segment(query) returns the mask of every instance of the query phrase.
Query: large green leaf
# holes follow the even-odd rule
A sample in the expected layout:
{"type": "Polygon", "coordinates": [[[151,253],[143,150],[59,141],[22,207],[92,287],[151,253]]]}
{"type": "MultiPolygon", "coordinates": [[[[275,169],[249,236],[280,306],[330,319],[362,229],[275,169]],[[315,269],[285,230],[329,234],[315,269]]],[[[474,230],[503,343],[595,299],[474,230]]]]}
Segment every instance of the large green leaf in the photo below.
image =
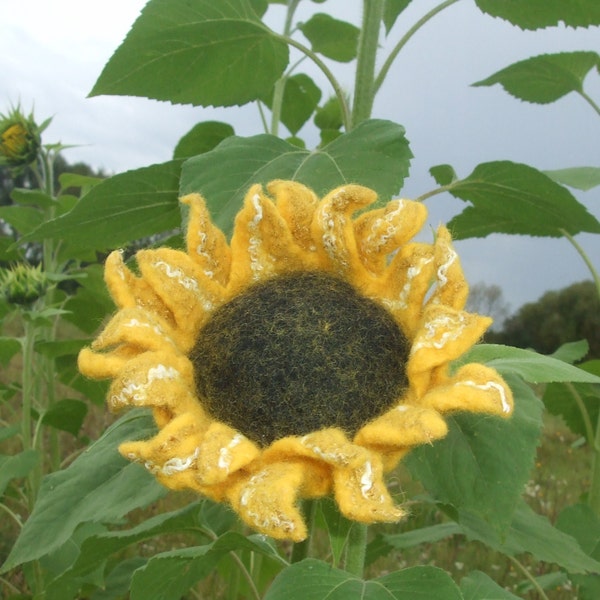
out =
{"type": "Polygon", "coordinates": [[[469,539],[477,540],[498,551],[511,556],[530,553],[538,560],[557,564],[571,573],[600,572],[600,563],[586,554],[575,538],[553,527],[547,518],[534,512],[522,499],[517,505],[510,528],[501,536],[476,514],[468,511],[460,511],[458,516],[460,525],[469,539]]]}
{"type": "Polygon", "coordinates": [[[519,600],[519,598],[506,590],[493,581],[488,575],[480,571],[472,571],[465,577],[461,579],[460,586],[464,596],[464,600],[519,600]]]}
{"type": "Polygon", "coordinates": [[[306,559],[283,570],[275,579],[264,598],[266,600],[346,600],[350,598],[369,600],[462,600],[462,596],[456,585],[445,571],[431,566],[420,566],[393,572],[373,580],[364,580],[339,569],[333,568],[327,563],[314,559],[306,559]]]}
{"type": "Polygon", "coordinates": [[[460,364],[465,364],[469,362],[483,362],[505,374],[513,373],[521,377],[526,381],[533,383],[568,382],[600,383],[600,378],[592,372],[587,371],[550,356],[539,354],[533,351],[507,346],[491,344],[480,344],[475,346],[461,357],[460,364]]]}
{"type": "Polygon", "coordinates": [[[29,233],[44,222],[44,213],[35,207],[29,206],[11,205],[13,206],[0,206],[0,218],[10,224],[17,232],[23,236],[29,233]]]}
{"type": "Polygon", "coordinates": [[[341,62],[348,62],[356,58],[358,41],[360,30],[354,25],[334,18],[324,13],[316,13],[307,22],[299,24],[299,28],[310,42],[313,51],[320,53],[329,58],[341,62]]]}
{"type": "Polygon", "coordinates": [[[350,132],[339,137],[325,147],[310,151],[299,148],[272,135],[260,135],[247,138],[234,137],[224,140],[215,150],[188,160],[183,165],[181,181],[181,194],[199,192],[204,196],[218,226],[227,232],[231,230],[234,218],[250,185],[256,183],[264,184],[275,179],[288,179],[298,181],[310,187],[320,196],[338,186],[350,183],[358,183],[374,189],[378,193],[380,202],[386,202],[399,191],[407,174],[412,154],[401,126],[386,120],[370,120],[362,123],[350,132]]]}
{"type": "Polygon", "coordinates": [[[405,460],[412,475],[419,480],[437,501],[457,508],[475,512],[494,528],[501,531],[510,525],[514,509],[533,466],[542,424],[542,404],[528,386],[518,377],[509,374],[506,379],[513,391],[515,398],[515,413],[507,420],[465,413],[446,418],[450,429],[447,436],[431,445],[420,446],[411,452],[405,460]]]}
{"type": "Polygon", "coordinates": [[[447,189],[452,195],[472,204],[447,224],[456,240],[474,237],[484,237],[492,233],[504,233],[537,236],[560,237],[562,228],[572,235],[582,232],[600,233],[600,222],[566,189],[541,172],[527,165],[505,161],[481,163],[467,178],[450,184],[447,189]]]}
{"type": "Polygon", "coordinates": [[[131,510],[145,506],[165,494],[166,490],[144,469],[138,465],[128,462],[119,455],[116,447],[123,441],[148,437],[156,431],[151,418],[145,411],[133,410],[110,427],[99,440],[94,443],[65,470],[52,473],[44,478],[34,510],[22,530],[1,570],[5,572],[18,565],[39,558],[57,548],[69,538],[77,526],[86,522],[108,522],[120,519],[131,510]]]}
{"type": "Polygon", "coordinates": [[[600,167],[575,167],[570,168],[546,171],[543,172],[556,182],[564,185],[585,191],[589,190],[600,185],[600,167]]]}
{"type": "Polygon", "coordinates": [[[247,550],[261,554],[282,563],[286,562],[279,555],[274,547],[267,542],[263,536],[256,535],[247,537],[235,532],[227,532],[210,544],[165,552],[154,556],[141,568],[134,573],[131,586],[131,600],[171,600],[182,597],[189,588],[212,572],[221,559],[231,551],[242,550],[247,550]]]}
{"type": "Polygon", "coordinates": [[[114,176],[97,185],[77,203],[71,211],[60,217],[42,224],[29,235],[24,237],[23,241],[50,239],[66,240],[72,246],[90,248],[101,250],[116,248],[134,240],[172,229],[179,225],[180,219],[178,200],[179,177],[182,161],[174,160],[169,162],[125,172],[114,176]]]}
{"type": "Polygon", "coordinates": [[[513,64],[495,73],[489,77],[473,84],[475,86],[490,86],[498,83],[509,93],[515,97],[528,102],[544,104],[553,102],[571,92],[583,92],[583,80],[592,68],[600,69],[600,57],[596,52],[586,51],[564,53],[539,55],[513,64]]]}
{"type": "Polygon", "coordinates": [[[476,3],[481,10],[493,16],[502,18],[524,29],[535,29],[558,25],[562,21],[566,26],[577,27],[585,27],[595,25],[600,25],[600,4],[595,0],[507,0],[499,1],[495,0],[476,0],[476,3]]]}
{"type": "Polygon", "coordinates": [[[211,0],[150,0],[124,41],[106,65],[90,95],[104,94],[141,96],[183,104],[225,106],[240,105],[259,98],[280,77],[288,63],[288,47],[262,23],[248,0],[230,0],[226,2],[215,2],[211,0]]]}
{"type": "Polygon", "coordinates": [[[21,344],[20,340],[10,337],[0,336],[0,365],[6,367],[14,355],[16,355],[21,349],[21,344]]]}

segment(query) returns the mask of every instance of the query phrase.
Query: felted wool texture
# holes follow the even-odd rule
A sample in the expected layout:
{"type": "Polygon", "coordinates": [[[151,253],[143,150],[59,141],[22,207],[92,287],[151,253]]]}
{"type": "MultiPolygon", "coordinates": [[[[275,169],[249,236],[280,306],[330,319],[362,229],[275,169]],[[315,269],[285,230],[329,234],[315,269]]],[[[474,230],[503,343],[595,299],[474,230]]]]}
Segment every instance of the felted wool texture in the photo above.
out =
{"type": "Polygon", "coordinates": [[[485,365],[465,364],[455,371],[451,364],[479,340],[492,319],[464,311],[468,286],[447,228],[439,227],[432,243],[410,242],[428,215],[423,204],[400,198],[368,211],[377,198],[374,191],[358,185],[343,185],[320,197],[299,182],[276,180],[265,186],[251,185],[235,221],[231,241],[213,224],[204,199],[194,192],[181,200],[189,209],[185,251],[162,248],[138,252],[134,270],[124,263],[122,252],[111,252],[105,264],[105,281],[118,309],[91,347],[80,351],[78,366],[87,377],[112,379],[107,403],[112,410],[142,406],[152,411],[159,431],[151,439],[126,442],[119,449],[130,460],[139,462],[169,489],[190,489],[217,502],[228,502],[250,528],[279,539],[301,540],[307,533],[298,501],[332,494],[345,517],[363,522],[396,521],[405,514],[388,492],[383,475],[415,446],[433,443],[447,433],[446,413],[468,411],[508,417],[514,408],[510,390],[499,374],[485,365]]]}
{"type": "Polygon", "coordinates": [[[255,285],[215,311],[203,329],[190,356],[195,368],[197,391],[202,403],[215,419],[226,422],[260,445],[266,446],[278,438],[290,435],[303,435],[325,427],[336,426],[352,435],[366,422],[379,415],[396,401],[406,386],[405,366],[408,353],[408,342],[396,323],[381,306],[361,296],[343,280],[318,272],[296,272],[255,285]]]}

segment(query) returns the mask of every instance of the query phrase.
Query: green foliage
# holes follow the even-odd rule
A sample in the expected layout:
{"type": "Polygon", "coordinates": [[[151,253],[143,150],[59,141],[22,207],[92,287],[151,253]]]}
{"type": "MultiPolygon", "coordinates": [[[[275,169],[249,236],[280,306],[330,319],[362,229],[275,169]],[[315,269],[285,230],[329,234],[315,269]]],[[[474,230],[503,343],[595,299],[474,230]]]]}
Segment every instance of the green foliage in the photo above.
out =
{"type": "Polygon", "coordinates": [[[595,68],[600,72],[600,55],[594,52],[571,52],[569,53],[547,54],[530,58],[516,63],[474,84],[476,86],[489,86],[499,83],[509,93],[519,99],[534,103],[546,104],[557,100],[571,92],[583,93],[583,81],[591,70],[595,68]]]}
{"type": "Polygon", "coordinates": [[[358,39],[360,31],[357,27],[346,22],[335,19],[325,13],[316,13],[307,22],[299,24],[299,28],[311,44],[312,50],[328,58],[341,62],[348,62],[356,58],[358,39]]]}

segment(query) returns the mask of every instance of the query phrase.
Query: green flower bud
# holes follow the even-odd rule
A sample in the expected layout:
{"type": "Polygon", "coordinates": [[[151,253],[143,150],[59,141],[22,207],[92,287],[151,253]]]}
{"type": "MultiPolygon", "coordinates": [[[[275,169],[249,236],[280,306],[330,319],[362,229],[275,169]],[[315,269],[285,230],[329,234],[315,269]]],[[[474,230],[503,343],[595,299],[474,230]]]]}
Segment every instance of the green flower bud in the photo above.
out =
{"type": "Polygon", "coordinates": [[[0,294],[10,303],[16,305],[30,305],[39,298],[44,295],[49,285],[49,281],[40,266],[34,267],[23,263],[15,265],[11,268],[0,273],[0,294]]]}
{"type": "Polygon", "coordinates": [[[0,114],[0,164],[5,164],[14,168],[24,167],[32,163],[36,158],[41,148],[41,135],[42,128],[37,125],[31,113],[28,118],[21,112],[20,106],[10,111],[8,115],[0,114]]]}

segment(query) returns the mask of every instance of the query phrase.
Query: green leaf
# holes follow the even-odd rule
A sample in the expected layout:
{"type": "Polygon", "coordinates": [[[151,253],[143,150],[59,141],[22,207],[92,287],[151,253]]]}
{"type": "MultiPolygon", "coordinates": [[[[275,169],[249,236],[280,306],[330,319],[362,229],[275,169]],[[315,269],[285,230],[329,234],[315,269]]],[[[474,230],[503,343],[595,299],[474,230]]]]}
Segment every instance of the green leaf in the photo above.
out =
{"type": "Polygon", "coordinates": [[[558,183],[564,185],[581,190],[587,191],[595,187],[600,186],[600,167],[576,167],[572,168],[562,169],[556,170],[544,171],[545,174],[558,183]]]}
{"type": "Polygon", "coordinates": [[[221,559],[231,551],[248,550],[273,559],[279,562],[285,562],[277,553],[274,547],[267,543],[262,536],[251,536],[247,537],[235,532],[227,532],[212,543],[207,545],[174,550],[156,555],[149,559],[146,565],[136,571],[133,577],[131,587],[131,600],[170,600],[181,597],[196,583],[211,573],[221,559]]]}
{"type": "Polygon", "coordinates": [[[434,567],[422,566],[396,571],[373,580],[366,581],[339,569],[333,568],[327,563],[314,559],[307,559],[290,566],[282,571],[275,579],[263,600],[345,600],[349,598],[362,598],[366,600],[388,600],[392,599],[403,600],[462,600],[462,596],[456,585],[445,571],[434,567]]]}
{"type": "Polygon", "coordinates": [[[105,178],[79,174],[75,173],[62,173],[59,177],[59,182],[62,190],[67,190],[73,188],[81,189],[82,193],[86,193],[96,185],[102,182],[105,178]]]}
{"type": "Polygon", "coordinates": [[[560,237],[562,228],[573,235],[583,231],[600,234],[600,223],[574,197],[567,189],[557,184],[541,172],[527,165],[505,161],[479,164],[468,178],[453,183],[447,190],[454,196],[472,204],[447,224],[456,240],[474,237],[484,237],[492,233],[504,233],[537,236],[560,237]]]}
{"type": "Polygon", "coordinates": [[[500,17],[519,27],[532,30],[557,25],[562,22],[567,26],[576,27],[584,27],[596,25],[600,25],[600,4],[595,0],[526,0],[506,0],[502,2],[495,0],[476,0],[477,6],[483,11],[495,17],[500,17]]]}
{"type": "Polygon", "coordinates": [[[495,73],[486,79],[476,82],[472,86],[489,86],[499,83],[508,93],[517,98],[528,102],[544,104],[551,103],[572,92],[583,92],[583,80],[592,68],[600,69],[600,57],[597,53],[589,51],[574,52],[539,55],[513,64],[495,73]]]}
{"type": "Polygon", "coordinates": [[[12,425],[0,428],[0,442],[4,441],[20,433],[20,428],[18,424],[14,424],[12,425]]]}
{"type": "MultiPolygon", "coordinates": [[[[595,435],[595,426],[600,416],[600,385],[588,383],[551,383],[544,389],[543,401],[548,411],[552,414],[561,416],[571,431],[585,438],[593,446],[595,435]]],[[[578,365],[582,370],[600,377],[600,360],[594,360],[578,365]]]]}
{"type": "MultiPolygon", "coordinates": [[[[559,515],[556,521],[556,528],[575,538],[585,553],[600,561],[600,519],[589,506],[582,504],[577,504],[565,508],[559,515]]],[[[572,575],[571,578],[574,584],[578,586],[578,600],[596,600],[600,595],[600,575],[596,574],[588,575],[572,575]]]]}
{"type": "Polygon", "coordinates": [[[12,190],[10,195],[13,201],[17,204],[27,206],[31,206],[44,209],[55,206],[56,200],[51,196],[39,190],[35,190],[20,188],[12,190]]]}
{"type": "Polygon", "coordinates": [[[573,364],[583,359],[589,353],[589,344],[587,340],[584,339],[579,341],[563,343],[556,351],[552,353],[551,357],[568,363],[573,364]]]}
{"type": "Polygon", "coordinates": [[[39,461],[39,455],[36,450],[30,449],[15,455],[6,456],[0,454],[0,495],[1,497],[11,480],[26,477],[39,461]]]}
{"type": "Polygon", "coordinates": [[[349,183],[358,183],[374,189],[378,193],[380,202],[387,202],[401,187],[408,170],[412,154],[401,126],[385,120],[370,120],[362,123],[350,132],[339,137],[325,147],[311,151],[301,149],[274,136],[260,135],[247,138],[233,137],[224,140],[215,150],[188,160],[183,165],[181,183],[181,195],[198,191],[206,200],[216,224],[226,232],[230,231],[236,214],[250,185],[257,183],[265,184],[273,179],[288,179],[298,181],[313,189],[317,195],[321,196],[337,186],[349,183]]]}
{"type": "Polygon", "coordinates": [[[45,221],[44,214],[37,208],[30,206],[11,205],[13,206],[0,206],[0,218],[9,223],[22,237],[34,230],[45,221]]]}
{"type": "Polygon", "coordinates": [[[24,237],[22,241],[49,239],[66,240],[69,244],[100,250],[116,248],[137,239],[177,227],[180,221],[178,198],[179,177],[182,161],[176,160],[122,173],[103,181],[82,198],[69,213],[43,224],[29,235],[24,237]]]}
{"type": "Polygon", "coordinates": [[[518,600],[520,599],[500,586],[487,575],[480,571],[471,571],[467,576],[463,577],[460,583],[460,587],[465,600],[518,600]]]}
{"type": "Polygon", "coordinates": [[[21,564],[41,557],[57,548],[69,538],[77,526],[86,522],[107,522],[116,520],[135,508],[143,507],[163,496],[166,492],[146,470],[139,465],[128,462],[118,454],[117,447],[122,441],[146,438],[155,433],[155,427],[150,416],[145,411],[135,410],[130,412],[110,427],[99,440],[95,442],[66,469],[48,475],[44,478],[35,507],[21,532],[0,572],[5,572],[21,564]]]}
{"type": "Polygon", "coordinates": [[[314,122],[317,127],[322,130],[339,130],[343,124],[342,111],[337,97],[333,96],[324,103],[322,107],[317,108],[314,119],[314,122]]]}
{"type": "Polygon", "coordinates": [[[106,578],[103,588],[98,590],[91,596],[91,600],[114,600],[122,598],[126,598],[129,591],[133,574],[136,570],[144,566],[147,561],[146,557],[136,556],[119,562],[106,578]]]}
{"type": "Polygon", "coordinates": [[[349,23],[338,20],[324,13],[316,13],[307,22],[299,24],[299,28],[310,43],[313,51],[321,54],[328,58],[341,62],[348,62],[354,59],[357,53],[358,40],[360,29],[349,23]]]}
{"type": "Polygon", "coordinates": [[[396,534],[379,534],[368,544],[367,549],[366,564],[368,565],[383,556],[387,556],[394,549],[403,550],[426,544],[434,543],[441,540],[462,532],[460,526],[454,522],[447,522],[431,526],[419,528],[396,534]]]}
{"type": "Polygon", "coordinates": [[[174,150],[173,159],[183,159],[207,152],[215,148],[220,142],[229,137],[234,135],[234,130],[232,126],[226,123],[215,121],[209,121],[196,124],[192,129],[179,140],[174,150]]]}
{"type": "Polygon", "coordinates": [[[390,32],[398,17],[410,3],[412,0],[386,0],[384,10],[383,20],[386,30],[386,36],[390,32]]]}
{"type": "Polygon", "coordinates": [[[516,556],[527,552],[531,554],[538,560],[556,564],[572,573],[600,572],[600,563],[587,555],[573,537],[564,533],[551,525],[547,518],[534,512],[522,499],[517,505],[510,528],[501,536],[484,521],[480,517],[469,511],[459,511],[459,522],[465,534],[470,539],[478,540],[491,548],[510,556],[516,556]]]}
{"type": "MultiPolygon", "coordinates": [[[[286,78],[283,96],[281,112],[281,120],[288,130],[294,135],[298,132],[314,112],[321,98],[321,90],[308,75],[301,73],[286,78]]],[[[263,98],[264,103],[271,108],[273,95],[271,90],[271,93],[263,98]]]]}
{"type": "Polygon", "coordinates": [[[454,182],[458,180],[456,173],[454,169],[451,165],[445,164],[440,164],[442,165],[437,165],[430,168],[429,171],[432,176],[435,180],[438,185],[443,186],[449,185],[454,182]]]}
{"type": "Polygon", "coordinates": [[[5,367],[6,367],[14,355],[15,356],[21,349],[21,342],[17,339],[9,337],[0,336],[0,364],[5,367]]]}
{"type": "Polygon", "coordinates": [[[514,509],[533,466],[542,424],[542,404],[529,387],[521,379],[509,374],[506,378],[515,396],[515,410],[510,419],[491,418],[487,416],[464,413],[446,418],[449,428],[448,436],[432,444],[418,447],[407,456],[405,462],[414,478],[420,480],[436,501],[453,506],[457,509],[471,510],[479,515],[494,528],[500,531],[505,530],[510,524],[514,509]]]}
{"type": "Polygon", "coordinates": [[[70,433],[74,436],[77,436],[80,430],[88,411],[87,403],[74,399],[61,399],[53,404],[44,414],[42,420],[43,423],[56,429],[70,433]]]}
{"type": "Polygon", "coordinates": [[[283,73],[289,58],[287,45],[262,24],[251,3],[246,0],[233,0],[226,2],[215,2],[211,0],[150,0],[124,41],[108,62],[91,92],[92,96],[104,94],[141,96],[178,103],[207,106],[225,106],[240,105],[258,99],[283,73]]]}
{"type": "Polygon", "coordinates": [[[600,383],[600,377],[550,356],[539,354],[533,351],[501,345],[489,344],[479,344],[475,346],[460,359],[460,364],[465,364],[469,362],[483,362],[504,374],[514,373],[531,383],[570,382],[600,383]]]}

